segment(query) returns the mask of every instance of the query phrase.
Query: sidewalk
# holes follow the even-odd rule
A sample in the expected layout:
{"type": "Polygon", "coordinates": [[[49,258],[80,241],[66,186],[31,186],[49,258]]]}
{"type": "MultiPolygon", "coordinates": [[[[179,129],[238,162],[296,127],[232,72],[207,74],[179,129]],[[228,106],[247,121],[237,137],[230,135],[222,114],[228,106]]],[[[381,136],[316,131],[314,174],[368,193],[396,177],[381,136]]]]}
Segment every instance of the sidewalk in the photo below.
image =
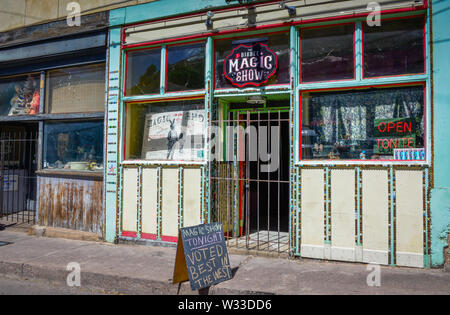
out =
{"type": "MultiPolygon", "coordinates": [[[[137,245],[116,245],[104,243],[30,236],[24,233],[0,230],[0,241],[13,243],[5,246],[0,246],[0,276],[13,277],[25,279],[41,279],[64,284],[70,271],[65,270],[69,262],[78,262],[81,267],[81,286],[86,287],[103,289],[108,292],[131,294],[177,294],[178,285],[173,285],[171,281],[175,259],[175,248],[137,245]]],[[[230,254],[231,268],[237,268],[234,278],[211,288],[209,294],[237,295],[242,294],[400,294],[450,294],[450,273],[441,269],[429,270],[394,267],[381,267],[381,285],[377,287],[368,287],[366,279],[370,272],[365,264],[360,264],[318,261],[306,259],[271,258],[230,254]]],[[[189,282],[182,284],[180,294],[199,294],[190,289],[189,282]]]]}

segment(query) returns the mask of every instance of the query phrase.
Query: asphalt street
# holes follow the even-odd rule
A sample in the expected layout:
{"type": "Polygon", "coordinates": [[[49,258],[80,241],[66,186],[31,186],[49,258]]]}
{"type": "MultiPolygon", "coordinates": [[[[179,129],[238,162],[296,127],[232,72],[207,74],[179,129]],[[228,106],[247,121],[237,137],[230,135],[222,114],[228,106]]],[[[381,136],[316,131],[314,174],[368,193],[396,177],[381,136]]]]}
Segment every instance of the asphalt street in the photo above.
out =
{"type": "Polygon", "coordinates": [[[60,283],[46,281],[46,280],[29,279],[7,278],[9,277],[0,276],[0,295],[104,295],[108,293],[103,290],[97,290],[88,288],[64,286],[60,283]]]}

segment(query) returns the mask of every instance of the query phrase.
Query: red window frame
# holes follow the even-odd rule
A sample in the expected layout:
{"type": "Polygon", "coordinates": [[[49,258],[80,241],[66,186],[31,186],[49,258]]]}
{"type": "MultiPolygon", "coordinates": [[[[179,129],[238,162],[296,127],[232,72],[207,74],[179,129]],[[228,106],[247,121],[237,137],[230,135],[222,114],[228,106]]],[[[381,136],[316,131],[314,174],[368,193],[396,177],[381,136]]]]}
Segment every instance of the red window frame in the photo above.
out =
{"type": "Polygon", "coordinates": [[[374,163],[383,162],[397,162],[401,163],[410,162],[421,162],[425,163],[427,160],[427,132],[428,128],[427,121],[427,107],[426,82],[414,82],[410,83],[384,84],[373,86],[375,85],[358,86],[335,88],[315,89],[311,89],[299,91],[299,152],[299,156],[298,160],[300,163],[304,162],[327,163],[331,161],[334,162],[338,161],[349,162],[360,162],[362,161],[374,163]],[[378,89],[404,87],[407,86],[422,86],[424,91],[424,97],[423,101],[424,105],[424,142],[425,160],[405,160],[383,159],[370,160],[354,159],[344,159],[340,160],[326,159],[302,159],[302,108],[303,93],[326,92],[341,91],[362,90],[370,88],[380,88],[378,89]]]}
{"type": "Polygon", "coordinates": [[[427,73],[427,55],[426,50],[427,52],[426,45],[426,14],[419,14],[421,15],[416,15],[400,17],[390,18],[381,19],[381,23],[384,21],[389,21],[409,19],[413,19],[423,17],[423,45],[424,67],[424,71],[417,73],[411,73],[392,75],[388,75],[372,77],[365,77],[364,56],[364,27],[361,28],[362,53],[362,80],[372,79],[376,79],[392,77],[399,77],[417,75],[422,75],[427,73]]]}
{"type": "Polygon", "coordinates": [[[201,92],[205,90],[205,86],[201,89],[191,90],[169,91],[169,93],[167,90],[168,71],[168,61],[167,63],[168,49],[169,47],[180,46],[186,46],[200,43],[204,43],[205,59],[205,67],[204,78],[205,82],[204,82],[206,85],[206,55],[207,57],[206,41],[204,40],[197,40],[197,41],[178,43],[170,44],[166,45],[165,54],[165,72],[164,93],[167,94],[185,92],[201,92]]]}
{"type": "MultiPolygon", "coordinates": [[[[138,49],[126,50],[124,52],[124,83],[123,81],[124,87],[123,92],[125,97],[131,97],[142,96],[140,95],[127,95],[127,90],[128,70],[128,54],[134,52],[139,51],[143,51],[147,50],[147,51],[159,49],[160,51],[162,50],[162,46],[157,46],[153,47],[143,48],[138,49]]],[[[144,94],[147,95],[159,95],[160,93],[159,91],[158,93],[144,94]]],[[[161,53],[161,57],[162,59],[162,51],[161,53]]],[[[160,59],[160,62],[161,64],[161,60],[160,59]]]]}
{"type": "Polygon", "coordinates": [[[299,71],[298,82],[301,84],[310,84],[326,82],[336,82],[351,81],[356,80],[356,67],[357,63],[356,56],[356,22],[347,22],[345,23],[341,23],[326,25],[315,26],[309,27],[300,28],[299,31],[298,48],[299,54],[299,58],[298,73],[299,71]],[[343,79],[335,80],[335,79],[316,81],[307,81],[303,82],[301,78],[302,71],[301,38],[301,34],[302,30],[314,29],[323,28],[330,28],[342,25],[349,25],[353,23],[353,78],[347,79],[343,79]]]}

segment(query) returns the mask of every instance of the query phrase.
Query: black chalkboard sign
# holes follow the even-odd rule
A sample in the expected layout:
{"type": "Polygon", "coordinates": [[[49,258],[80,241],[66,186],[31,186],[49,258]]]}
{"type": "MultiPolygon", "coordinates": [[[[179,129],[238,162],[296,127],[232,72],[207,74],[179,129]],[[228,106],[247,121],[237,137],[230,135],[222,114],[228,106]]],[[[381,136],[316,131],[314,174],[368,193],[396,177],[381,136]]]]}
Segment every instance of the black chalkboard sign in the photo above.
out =
{"type": "Polygon", "coordinates": [[[232,278],[232,274],[224,236],[223,227],[221,223],[210,223],[189,227],[181,228],[179,234],[174,272],[173,283],[177,283],[189,280],[192,290],[199,290],[214,285],[232,278]]]}

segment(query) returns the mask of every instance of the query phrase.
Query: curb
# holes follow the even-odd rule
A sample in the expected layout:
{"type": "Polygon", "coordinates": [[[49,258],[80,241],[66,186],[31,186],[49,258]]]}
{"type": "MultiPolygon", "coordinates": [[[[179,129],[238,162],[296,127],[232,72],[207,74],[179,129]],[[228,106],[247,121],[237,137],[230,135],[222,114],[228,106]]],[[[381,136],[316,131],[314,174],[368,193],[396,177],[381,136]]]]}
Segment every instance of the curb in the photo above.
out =
{"type": "MultiPolygon", "coordinates": [[[[113,294],[148,295],[176,295],[178,290],[178,284],[173,284],[169,281],[165,282],[156,280],[136,278],[90,272],[81,272],[81,287],[92,289],[101,289],[108,293],[113,294]]],[[[69,274],[69,271],[62,269],[51,269],[27,263],[0,262],[0,275],[15,279],[26,280],[30,279],[43,280],[64,285],[69,274]]],[[[214,286],[209,289],[208,295],[273,295],[273,293],[223,288],[219,286],[214,286]]],[[[198,291],[192,291],[188,281],[182,284],[178,295],[199,295],[198,291]]]]}
{"type": "Polygon", "coordinates": [[[91,232],[80,231],[62,228],[58,228],[45,226],[34,225],[29,228],[28,235],[40,237],[61,238],[66,239],[86,241],[101,242],[103,241],[101,236],[95,233],[91,232]]]}

